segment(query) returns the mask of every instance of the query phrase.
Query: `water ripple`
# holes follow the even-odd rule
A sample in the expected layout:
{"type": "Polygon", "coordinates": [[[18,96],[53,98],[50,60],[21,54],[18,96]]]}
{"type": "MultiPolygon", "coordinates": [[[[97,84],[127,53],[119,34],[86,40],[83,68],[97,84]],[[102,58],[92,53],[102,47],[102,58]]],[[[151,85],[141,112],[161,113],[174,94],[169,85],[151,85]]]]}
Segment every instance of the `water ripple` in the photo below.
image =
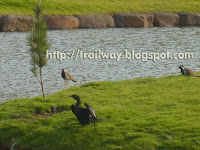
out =
{"type": "MultiPolygon", "coordinates": [[[[125,49],[129,50],[133,49],[137,52],[162,52],[166,51],[175,52],[194,52],[194,59],[190,60],[159,60],[155,62],[151,61],[144,62],[137,60],[122,60],[118,62],[114,60],[75,60],[65,60],[61,62],[57,60],[49,60],[47,65],[44,69],[44,78],[46,91],[47,95],[56,92],[64,88],[64,83],[60,75],[61,71],[61,68],[66,68],[78,81],[78,85],[93,81],[102,81],[109,80],[113,81],[120,80],[146,77],[150,76],[157,77],[175,74],[180,74],[180,72],[177,68],[178,65],[182,64],[193,69],[193,70],[197,71],[199,66],[199,56],[200,42],[198,42],[200,30],[200,28],[152,28],[130,29],[113,29],[88,29],[76,30],[54,31],[48,31],[48,37],[51,44],[50,52],[57,50],[61,52],[66,52],[74,50],[81,50],[86,52],[88,51],[101,50],[107,52],[121,52],[125,49]]],[[[30,71],[30,57],[28,53],[28,45],[27,38],[30,33],[8,33],[0,32],[0,71],[1,69],[0,78],[0,101],[2,101],[16,98],[31,97],[41,94],[40,86],[30,71]]],[[[71,83],[69,84],[73,86],[77,84],[71,83]]]]}

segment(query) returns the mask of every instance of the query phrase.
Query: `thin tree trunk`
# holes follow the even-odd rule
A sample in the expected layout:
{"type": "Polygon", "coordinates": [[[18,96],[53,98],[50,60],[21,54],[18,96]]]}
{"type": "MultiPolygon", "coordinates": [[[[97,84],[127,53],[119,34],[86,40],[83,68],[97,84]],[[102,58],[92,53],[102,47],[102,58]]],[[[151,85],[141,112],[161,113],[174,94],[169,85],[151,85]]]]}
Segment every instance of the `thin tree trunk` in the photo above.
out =
{"type": "Polygon", "coordinates": [[[43,80],[42,69],[41,67],[40,70],[40,75],[41,83],[40,81],[42,90],[43,96],[43,98],[46,98],[44,86],[43,80]]]}

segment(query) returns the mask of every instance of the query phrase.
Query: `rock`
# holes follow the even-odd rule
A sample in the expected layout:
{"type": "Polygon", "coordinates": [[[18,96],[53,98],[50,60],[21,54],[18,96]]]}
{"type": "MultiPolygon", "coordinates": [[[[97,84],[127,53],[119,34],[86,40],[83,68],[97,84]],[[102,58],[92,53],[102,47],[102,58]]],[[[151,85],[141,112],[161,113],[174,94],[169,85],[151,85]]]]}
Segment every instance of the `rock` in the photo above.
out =
{"type": "Polygon", "coordinates": [[[1,22],[0,31],[27,31],[31,30],[32,24],[32,17],[30,16],[25,16],[9,15],[5,15],[7,16],[2,16],[1,18],[1,22]]]}
{"type": "Polygon", "coordinates": [[[51,106],[51,113],[56,113],[56,107],[55,106],[51,106]]]}
{"type": "Polygon", "coordinates": [[[200,26],[200,14],[191,14],[181,13],[179,14],[180,18],[180,25],[183,26],[200,26]]]}
{"type": "Polygon", "coordinates": [[[156,27],[164,27],[179,26],[180,24],[180,18],[178,14],[170,13],[156,13],[158,14],[154,14],[154,20],[153,25],[156,27]]]}
{"type": "Polygon", "coordinates": [[[154,15],[146,14],[147,21],[147,25],[145,26],[149,27],[153,27],[154,15]]]}
{"type": "Polygon", "coordinates": [[[173,139],[172,136],[168,135],[167,137],[166,135],[166,139],[171,140],[173,139]]]}
{"type": "Polygon", "coordinates": [[[60,30],[71,29],[78,28],[79,26],[79,21],[76,17],[72,16],[67,16],[58,15],[54,16],[46,16],[44,17],[47,22],[48,29],[53,30],[60,30]]]}
{"type": "Polygon", "coordinates": [[[81,15],[76,17],[78,18],[80,23],[79,27],[82,28],[106,28],[115,27],[114,19],[109,15],[93,14],[89,15],[81,15]]]}
{"type": "Polygon", "coordinates": [[[133,27],[152,27],[153,25],[153,20],[154,16],[153,15],[137,14],[117,14],[112,18],[114,18],[116,26],[119,27],[128,27],[126,28],[133,27]]]}

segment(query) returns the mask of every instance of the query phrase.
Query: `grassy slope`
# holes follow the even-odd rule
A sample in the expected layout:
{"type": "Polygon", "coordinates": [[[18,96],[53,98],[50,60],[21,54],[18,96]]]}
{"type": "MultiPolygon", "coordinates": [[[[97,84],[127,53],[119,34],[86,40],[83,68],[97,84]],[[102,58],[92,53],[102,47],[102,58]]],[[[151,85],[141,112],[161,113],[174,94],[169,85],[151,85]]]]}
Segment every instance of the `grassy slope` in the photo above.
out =
{"type": "Polygon", "coordinates": [[[190,78],[189,83],[184,76],[171,76],[154,79],[156,78],[138,79],[115,82],[104,82],[90,83],[77,87],[71,87],[68,91],[64,91],[48,96],[45,100],[39,97],[28,99],[18,99],[6,102],[0,105],[0,142],[9,145],[12,138],[16,140],[18,144],[24,147],[31,147],[35,150],[39,149],[46,150],[64,150],[68,149],[79,150],[77,149],[86,150],[90,149],[95,150],[114,150],[118,149],[151,150],[157,149],[158,150],[198,150],[200,146],[200,107],[199,94],[200,88],[199,86],[200,82],[199,78],[190,78]],[[73,94],[79,94],[84,102],[91,104],[96,111],[99,118],[105,119],[103,122],[99,122],[95,125],[81,127],[71,111],[65,111],[46,118],[32,119],[24,119],[32,117],[32,113],[37,112],[48,112],[51,105],[67,107],[76,102],[67,96],[73,94]],[[12,119],[17,116],[24,116],[20,119],[12,119]]]}
{"type": "MultiPolygon", "coordinates": [[[[47,14],[63,14],[67,15],[78,14],[96,14],[94,13],[102,14],[100,13],[107,14],[111,13],[110,14],[118,12],[133,12],[137,13],[154,12],[189,12],[200,13],[200,1],[198,0],[42,0],[44,7],[44,13],[47,14]]],[[[35,3],[39,1],[40,0],[0,0],[0,14],[22,14],[29,15],[33,13],[32,9],[35,3]]]]}

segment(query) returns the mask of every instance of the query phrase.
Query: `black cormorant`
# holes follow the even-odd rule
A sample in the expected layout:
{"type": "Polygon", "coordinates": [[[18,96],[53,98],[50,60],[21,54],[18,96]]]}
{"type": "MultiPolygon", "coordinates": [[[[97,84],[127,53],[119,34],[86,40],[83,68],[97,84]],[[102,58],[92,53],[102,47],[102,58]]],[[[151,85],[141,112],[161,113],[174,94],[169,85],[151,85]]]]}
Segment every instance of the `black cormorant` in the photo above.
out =
{"type": "Polygon", "coordinates": [[[71,105],[71,107],[72,111],[79,121],[82,126],[87,125],[85,124],[89,124],[93,122],[94,122],[94,124],[97,119],[96,113],[95,112],[92,107],[88,104],[87,103],[83,104],[87,107],[86,108],[82,108],[81,105],[81,101],[79,96],[77,95],[72,95],[68,97],[71,97],[77,101],[78,102],[74,105],[75,104],[71,105]]]}

